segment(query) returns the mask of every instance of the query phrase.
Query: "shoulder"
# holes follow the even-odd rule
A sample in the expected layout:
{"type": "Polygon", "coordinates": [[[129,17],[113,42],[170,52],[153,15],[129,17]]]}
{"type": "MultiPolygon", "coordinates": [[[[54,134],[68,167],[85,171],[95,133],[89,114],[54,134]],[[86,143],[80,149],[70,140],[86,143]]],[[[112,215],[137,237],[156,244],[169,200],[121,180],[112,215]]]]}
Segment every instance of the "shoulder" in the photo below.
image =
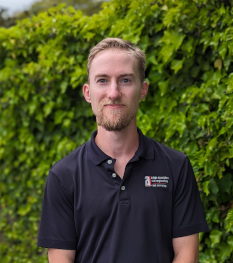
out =
{"type": "Polygon", "coordinates": [[[79,179],[78,178],[78,169],[83,161],[81,160],[86,157],[85,151],[86,153],[86,145],[87,143],[84,144],[78,147],[72,152],[60,160],[55,163],[51,168],[48,175],[46,184],[47,186],[50,190],[49,192],[55,192],[59,193],[59,196],[62,192],[66,197],[72,198],[68,200],[72,200],[73,193],[75,188],[77,187],[79,179]]]}
{"type": "Polygon", "coordinates": [[[54,164],[51,169],[51,172],[57,175],[57,176],[66,174],[66,175],[70,174],[74,174],[79,166],[83,163],[83,159],[87,158],[86,155],[86,151],[87,145],[89,142],[86,143],[78,147],[73,151],[69,154],[54,164]]]}
{"type": "Polygon", "coordinates": [[[154,140],[150,138],[146,137],[150,145],[153,145],[154,150],[157,157],[159,156],[168,160],[173,161],[183,161],[187,158],[186,154],[178,150],[172,148],[154,140]]]}
{"type": "Polygon", "coordinates": [[[192,171],[191,165],[189,159],[186,154],[182,152],[167,146],[161,143],[149,138],[146,139],[148,140],[147,144],[149,147],[153,147],[154,151],[154,161],[156,164],[158,169],[165,171],[169,171],[173,178],[174,178],[178,179],[183,173],[184,170],[188,171],[192,171]]]}

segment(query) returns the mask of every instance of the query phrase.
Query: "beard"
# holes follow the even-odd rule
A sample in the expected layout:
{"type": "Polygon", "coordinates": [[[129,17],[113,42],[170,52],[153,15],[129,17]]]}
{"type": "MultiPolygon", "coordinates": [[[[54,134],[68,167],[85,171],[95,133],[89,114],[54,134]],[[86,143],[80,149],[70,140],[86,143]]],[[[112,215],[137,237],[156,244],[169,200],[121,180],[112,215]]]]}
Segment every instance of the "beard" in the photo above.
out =
{"type": "Polygon", "coordinates": [[[108,131],[120,131],[125,128],[129,126],[132,121],[136,116],[136,113],[134,114],[130,111],[128,105],[124,103],[117,101],[112,101],[107,103],[102,102],[96,116],[97,125],[102,127],[108,131]],[[117,104],[122,104],[124,105],[123,109],[105,109],[103,105],[110,104],[112,105],[117,104]]]}

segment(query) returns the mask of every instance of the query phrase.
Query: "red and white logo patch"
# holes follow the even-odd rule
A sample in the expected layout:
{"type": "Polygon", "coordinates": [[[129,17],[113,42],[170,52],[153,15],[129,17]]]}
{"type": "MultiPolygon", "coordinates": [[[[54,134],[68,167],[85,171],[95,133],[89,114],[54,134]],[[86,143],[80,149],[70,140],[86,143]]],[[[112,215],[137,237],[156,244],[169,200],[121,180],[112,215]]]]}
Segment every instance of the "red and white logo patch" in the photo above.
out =
{"type": "Polygon", "coordinates": [[[151,176],[145,176],[145,187],[151,187],[152,185],[151,180],[151,176]]]}
{"type": "Polygon", "coordinates": [[[169,180],[169,177],[165,176],[145,176],[145,187],[160,187],[167,188],[169,180]]]}

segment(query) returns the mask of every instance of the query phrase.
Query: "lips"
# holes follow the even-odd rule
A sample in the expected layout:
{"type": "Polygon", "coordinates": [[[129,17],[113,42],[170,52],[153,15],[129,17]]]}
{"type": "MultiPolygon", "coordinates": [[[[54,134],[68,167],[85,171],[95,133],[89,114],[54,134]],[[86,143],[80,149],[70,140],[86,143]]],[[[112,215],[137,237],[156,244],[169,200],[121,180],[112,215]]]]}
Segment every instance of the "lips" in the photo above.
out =
{"type": "Polygon", "coordinates": [[[120,101],[102,101],[100,107],[101,105],[101,108],[105,107],[114,109],[121,108],[125,106],[126,106],[126,104],[120,101]]]}
{"type": "Polygon", "coordinates": [[[119,108],[125,106],[124,104],[106,104],[103,106],[107,107],[114,108],[119,108]]]}

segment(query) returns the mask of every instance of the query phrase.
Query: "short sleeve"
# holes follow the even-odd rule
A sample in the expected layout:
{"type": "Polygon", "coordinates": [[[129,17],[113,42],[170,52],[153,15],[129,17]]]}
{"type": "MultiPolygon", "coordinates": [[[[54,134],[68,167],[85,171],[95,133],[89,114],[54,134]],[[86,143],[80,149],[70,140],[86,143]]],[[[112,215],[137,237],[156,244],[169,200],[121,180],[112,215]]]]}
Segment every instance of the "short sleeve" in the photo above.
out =
{"type": "Polygon", "coordinates": [[[203,208],[201,201],[199,192],[196,181],[191,164],[188,158],[186,157],[174,190],[173,197],[174,202],[173,203],[173,238],[185,236],[190,235],[201,232],[208,231],[208,227],[206,221],[203,208]]]}
{"type": "Polygon", "coordinates": [[[76,250],[76,236],[74,220],[74,212],[72,196],[62,183],[56,174],[51,170],[47,179],[44,195],[38,238],[38,242],[37,245],[41,247],[53,248],[64,249],[76,250]]]}

